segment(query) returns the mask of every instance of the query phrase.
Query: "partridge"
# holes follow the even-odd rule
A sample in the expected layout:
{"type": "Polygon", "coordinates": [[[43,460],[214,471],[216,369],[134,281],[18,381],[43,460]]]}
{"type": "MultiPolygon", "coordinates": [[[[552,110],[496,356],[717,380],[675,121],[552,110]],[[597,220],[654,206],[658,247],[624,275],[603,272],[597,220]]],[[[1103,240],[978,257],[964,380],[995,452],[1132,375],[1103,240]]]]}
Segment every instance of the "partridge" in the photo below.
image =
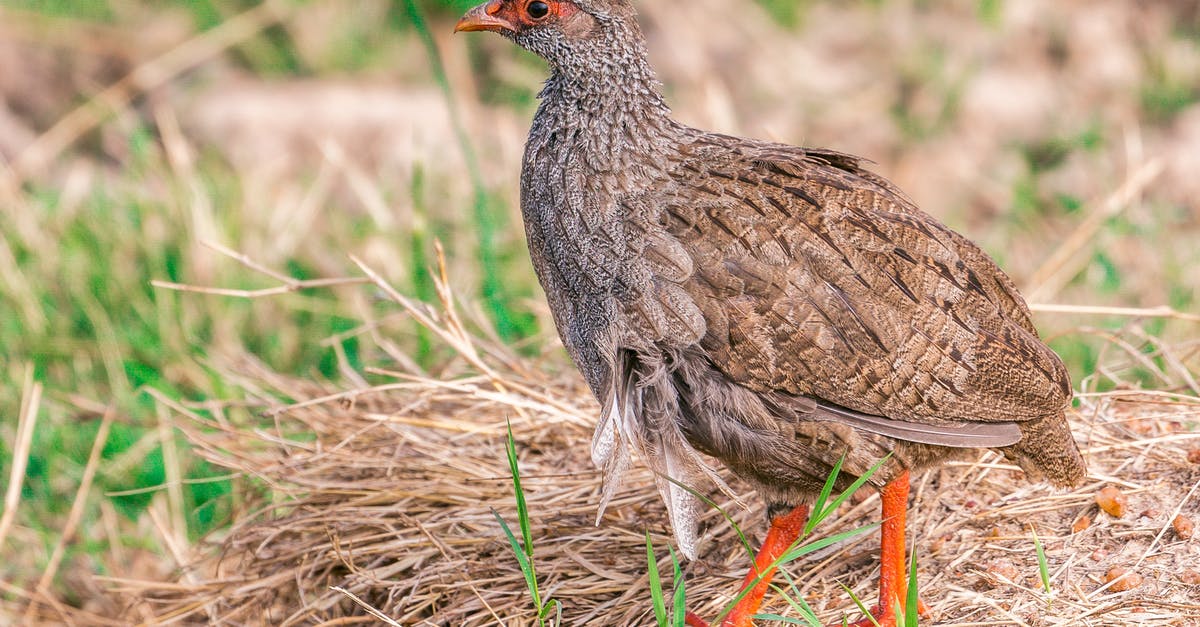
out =
{"type": "Polygon", "coordinates": [[[840,460],[842,489],[883,460],[869,482],[882,491],[881,573],[876,618],[886,626],[905,603],[904,525],[910,473],[981,448],[997,450],[1032,477],[1068,486],[1082,481],[1086,468],[1063,416],[1073,391],[1063,362],[1039,338],[1027,306],[1012,282],[978,246],[921,211],[904,193],[849,154],[729,136],[691,128],[674,120],[662,96],[629,0],[491,0],[464,15],[456,31],[494,31],[547,60],[551,71],[527,141],[521,177],[521,205],[530,253],[563,343],[603,408],[592,444],[592,458],[605,472],[601,512],[634,452],[654,469],[680,549],[694,559],[700,503],[688,488],[709,479],[723,485],[706,460],[715,458],[759,491],[772,524],[742,597],[723,624],[749,627],[771,577],[771,564],[800,534],[811,499],[840,460]]]}

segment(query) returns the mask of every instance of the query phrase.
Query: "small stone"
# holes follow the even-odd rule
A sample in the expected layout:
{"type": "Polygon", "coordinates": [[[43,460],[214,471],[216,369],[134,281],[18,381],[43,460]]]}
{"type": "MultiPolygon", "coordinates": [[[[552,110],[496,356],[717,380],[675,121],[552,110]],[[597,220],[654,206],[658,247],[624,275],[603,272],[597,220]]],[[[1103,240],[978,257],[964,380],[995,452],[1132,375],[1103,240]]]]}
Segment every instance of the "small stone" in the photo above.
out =
{"type": "Polygon", "coordinates": [[[1118,489],[1112,486],[1107,486],[1099,491],[1095,496],[1095,500],[1098,506],[1110,515],[1116,518],[1120,518],[1126,513],[1128,505],[1127,497],[1118,489]]]}
{"type": "Polygon", "coordinates": [[[1090,516],[1084,515],[1074,522],[1072,526],[1072,534],[1077,534],[1089,528],[1092,523],[1090,516]]]}
{"type": "Polygon", "coordinates": [[[1200,585],[1200,573],[1192,569],[1184,569],[1178,576],[1179,581],[1185,584],[1196,585],[1200,585]]]}
{"type": "Polygon", "coordinates": [[[1143,581],[1142,576],[1135,572],[1131,572],[1122,567],[1113,567],[1107,573],[1104,579],[1105,583],[1111,583],[1108,590],[1115,592],[1123,592],[1135,589],[1141,585],[1143,581]]]}
{"type": "Polygon", "coordinates": [[[1161,511],[1152,507],[1142,511],[1139,515],[1140,518],[1144,518],[1151,519],[1157,518],[1161,513],[1161,511]]]}
{"type": "Polygon", "coordinates": [[[1098,548],[1090,554],[1090,559],[1097,562],[1104,560],[1109,554],[1109,551],[1103,548],[1098,548]]]}
{"type": "Polygon", "coordinates": [[[1196,464],[1200,464],[1200,448],[1196,448],[1189,451],[1187,455],[1187,460],[1191,463],[1196,464]]]}
{"type": "Polygon", "coordinates": [[[1178,537],[1183,540],[1187,540],[1192,538],[1194,530],[1194,522],[1188,517],[1181,514],[1176,516],[1172,522],[1173,529],[1178,537]]]}

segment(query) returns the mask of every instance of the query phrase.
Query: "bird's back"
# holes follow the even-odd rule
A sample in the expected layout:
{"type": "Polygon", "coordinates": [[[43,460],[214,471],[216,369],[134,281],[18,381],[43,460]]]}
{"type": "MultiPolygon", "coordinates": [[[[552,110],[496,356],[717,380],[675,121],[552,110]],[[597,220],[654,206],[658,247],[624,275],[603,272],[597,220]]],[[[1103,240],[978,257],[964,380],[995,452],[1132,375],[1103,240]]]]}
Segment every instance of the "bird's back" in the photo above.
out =
{"type": "Polygon", "coordinates": [[[647,193],[633,196],[621,207],[627,241],[634,243],[624,272],[638,288],[618,302],[617,335],[634,352],[668,351],[674,360],[692,359],[692,382],[681,375],[675,383],[693,420],[714,420],[712,412],[729,427],[694,445],[728,462],[749,444],[736,442],[739,433],[758,433],[763,426],[735,410],[715,408],[705,400],[748,390],[765,399],[763,412],[788,415],[786,420],[848,425],[861,434],[886,437],[867,449],[893,453],[898,442],[933,444],[914,456],[930,462],[953,453],[938,447],[999,447],[1029,472],[1066,485],[1080,480],[1084,469],[1062,413],[1071,396],[1070,379],[1060,359],[1038,338],[1027,307],[1010,280],[976,245],[919,211],[901,192],[845,155],[695,132],[682,141],[671,171],[647,193]],[[725,380],[694,374],[708,368],[725,380]]]}

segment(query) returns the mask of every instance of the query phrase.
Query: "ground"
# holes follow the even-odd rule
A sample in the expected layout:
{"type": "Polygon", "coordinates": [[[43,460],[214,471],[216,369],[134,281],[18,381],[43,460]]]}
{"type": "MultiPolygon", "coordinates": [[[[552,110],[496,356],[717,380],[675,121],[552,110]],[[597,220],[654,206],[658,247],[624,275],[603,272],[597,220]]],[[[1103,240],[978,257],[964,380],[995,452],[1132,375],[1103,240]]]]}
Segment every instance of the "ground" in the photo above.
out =
{"type": "MultiPolygon", "coordinates": [[[[468,337],[457,319],[403,300],[463,355],[443,377],[400,376],[374,387],[330,387],[273,373],[252,362],[230,364],[231,378],[253,385],[246,393],[265,418],[240,427],[205,417],[214,406],[173,406],[176,424],[208,461],[250,479],[242,505],[247,514],[229,531],[186,550],[187,568],[172,575],[111,582],[120,593],[106,610],[134,617],[224,623],[323,624],[362,615],[366,606],[402,625],[530,624],[535,614],[519,562],[507,543],[496,514],[517,530],[517,508],[505,452],[506,422],[514,433],[541,594],[561,602],[564,625],[654,625],[648,580],[645,533],[652,539],[667,585],[671,585],[667,517],[646,470],[638,468],[595,525],[600,479],[589,458],[592,422],[598,409],[573,373],[556,364],[522,360],[499,345],[468,337]]],[[[918,577],[928,625],[1200,625],[1200,543],[1171,523],[1179,517],[1200,520],[1200,401],[1189,395],[1135,391],[1082,394],[1069,419],[1090,466],[1087,482],[1069,492],[1030,482],[994,454],[914,476],[909,530],[918,558],[918,577]],[[1105,487],[1116,488],[1125,504],[1115,517],[1096,504],[1105,487]],[[1131,589],[1106,586],[1109,571],[1126,568],[1131,589]],[[1049,593],[1042,585],[1035,541],[1045,548],[1049,593]]],[[[873,597],[877,532],[827,547],[788,567],[799,595],[829,623],[854,609],[842,583],[868,603],[873,597]]],[[[682,569],[690,608],[714,617],[731,598],[750,561],[732,525],[714,508],[705,518],[708,530],[699,558],[682,569]]],[[[864,488],[814,532],[814,540],[876,521],[879,496],[864,488]]],[[[712,493],[754,543],[764,534],[763,506],[752,493],[740,492],[743,505],[712,493]]],[[[795,616],[779,595],[769,595],[766,611],[795,616]]],[[[1128,366],[1114,360],[1113,373],[1128,366]]]]}
{"type": "MultiPolygon", "coordinates": [[[[566,625],[653,624],[644,534],[648,532],[669,586],[671,536],[649,476],[637,469],[595,526],[599,479],[587,454],[597,408],[564,356],[527,260],[516,201],[520,155],[545,65],[496,36],[450,34],[467,0],[308,0],[199,0],[187,3],[12,0],[0,4],[0,381],[0,476],[7,480],[0,523],[0,623],[111,624],[158,621],[264,623],[376,620],[334,585],[402,624],[529,624],[534,610],[519,563],[492,509],[521,536],[503,437],[511,419],[528,507],[540,592],[561,602],[566,625]],[[446,285],[433,280],[444,252],[446,285]],[[453,291],[458,319],[440,301],[453,291]]],[[[1039,329],[1070,368],[1078,399],[1069,417],[1091,464],[1089,482],[1070,493],[1027,482],[993,456],[916,476],[911,521],[928,624],[1198,624],[1197,540],[1184,540],[1172,521],[1200,518],[1197,422],[1200,316],[1200,12],[1191,0],[990,0],[946,2],[903,0],[656,0],[639,2],[651,55],[678,118],[698,127],[860,154],[934,216],[981,243],[1030,299],[1039,329]],[[1121,490],[1127,511],[1116,518],[1094,503],[1105,486],[1121,490]],[[1114,566],[1142,579],[1128,590],[1101,586],[1114,566]],[[1039,572],[1034,533],[1046,551],[1049,594],[1039,572]]],[[[872,601],[874,534],[831,546],[790,566],[798,592],[828,622],[853,606],[839,584],[872,601]]],[[[691,608],[714,618],[749,562],[731,524],[714,509],[699,559],[682,565],[691,608]]],[[[765,532],[761,504],[734,480],[736,499],[712,493],[753,542],[765,532]]],[[[819,539],[874,522],[876,497],[863,492],[816,531],[819,539]]],[[[795,616],[779,594],[769,610],[795,616]]]]}

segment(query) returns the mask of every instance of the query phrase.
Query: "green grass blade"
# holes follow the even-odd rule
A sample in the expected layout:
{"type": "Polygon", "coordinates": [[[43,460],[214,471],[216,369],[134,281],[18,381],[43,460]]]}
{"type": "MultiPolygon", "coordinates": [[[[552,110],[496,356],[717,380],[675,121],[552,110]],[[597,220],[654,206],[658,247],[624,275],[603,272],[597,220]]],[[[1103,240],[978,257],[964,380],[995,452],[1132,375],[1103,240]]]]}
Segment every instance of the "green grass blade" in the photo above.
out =
{"type": "Polygon", "coordinates": [[[718,616],[716,620],[721,621],[763,578],[763,574],[779,568],[791,562],[804,555],[828,546],[872,531],[880,527],[882,523],[875,523],[868,526],[822,538],[813,542],[791,548],[774,561],[760,574],[740,590],[738,594],[729,602],[718,616]]]}
{"type": "Polygon", "coordinates": [[[882,458],[865,473],[859,477],[826,508],[822,511],[818,511],[814,510],[810,519],[810,523],[814,528],[834,512],[855,492],[860,488],[892,457],[890,453],[882,458]]]}
{"type": "Polygon", "coordinates": [[[406,11],[425,49],[434,79],[443,93],[455,136],[465,162],[467,173],[473,192],[473,217],[477,241],[478,268],[482,271],[482,295],[493,317],[497,332],[503,339],[510,340],[515,338],[518,330],[507,305],[505,295],[505,285],[500,274],[500,258],[495,241],[497,232],[501,231],[503,226],[497,222],[502,213],[493,211],[488,197],[486,185],[474,145],[462,120],[454,90],[446,72],[440,51],[416,0],[405,0],[406,11]]]}
{"type": "Polygon", "coordinates": [[[781,565],[792,561],[804,555],[863,534],[871,532],[880,527],[882,523],[878,522],[863,527],[825,537],[789,550],[776,562],[781,565]]]}
{"type": "MultiPolygon", "coordinates": [[[[857,607],[864,615],[869,622],[875,627],[880,627],[880,625],[876,619],[849,587],[839,582],[839,584],[846,592],[857,607]]],[[[846,619],[844,618],[842,623],[846,624],[846,619]]]]}
{"type": "Polygon", "coordinates": [[[785,618],[777,618],[773,615],[756,615],[755,618],[762,620],[783,620],[792,624],[802,624],[811,627],[823,627],[814,610],[807,603],[796,588],[793,579],[788,575],[789,586],[793,594],[789,594],[784,590],[775,585],[770,586],[800,615],[800,619],[785,618]]]}
{"type": "Polygon", "coordinates": [[[553,625],[561,625],[562,607],[561,603],[556,599],[549,599],[539,614],[539,620],[544,622],[545,617],[549,616],[553,609],[556,615],[556,619],[553,625]]]}
{"type": "MultiPolygon", "coordinates": [[[[903,624],[907,627],[919,627],[919,587],[917,577],[917,559],[914,545],[910,550],[910,565],[907,589],[906,608],[903,624]]],[[[897,624],[901,624],[899,620],[897,624]]]]}
{"type": "MultiPolygon", "coordinates": [[[[1048,595],[1052,594],[1047,560],[1043,546],[1037,533],[1036,528],[1031,525],[1031,530],[1036,552],[1039,568],[1039,573],[1043,588],[1048,595]]],[[[1048,603],[1052,600],[1048,598],[1048,603]]]]}
{"type": "MultiPolygon", "coordinates": [[[[797,544],[814,528],[840,507],[852,494],[869,480],[890,458],[890,454],[880,460],[865,473],[859,477],[829,505],[820,510],[816,505],[797,544]]],[[[874,530],[882,524],[876,524],[824,538],[815,542],[791,548],[773,562],[766,572],[793,561],[801,556],[831,545],[874,530]]],[[[842,466],[843,456],[832,470],[822,490],[822,496],[818,497],[817,503],[823,506],[831,493],[842,466]]],[[[750,585],[743,588],[726,606],[716,620],[722,620],[749,591],[755,585],[762,579],[761,573],[750,585]]],[[[753,550],[742,535],[742,539],[753,559],[753,550]]],[[[727,520],[741,533],[734,522],[726,515],[727,520]]],[[[705,502],[712,503],[707,498],[705,502]]]]}
{"type": "Polygon", "coordinates": [[[824,516],[817,515],[826,511],[825,505],[833,490],[841,469],[845,460],[845,454],[837,462],[827,478],[812,508],[812,515],[810,515],[804,529],[803,535],[808,535],[816,526],[824,516]]]}
{"type": "Polygon", "coordinates": [[[645,532],[649,585],[656,622],[659,627],[668,627],[666,608],[657,561],[649,532],[645,532]]]}
{"type": "Polygon", "coordinates": [[[685,583],[679,559],[671,547],[670,552],[673,565],[673,584],[674,588],[673,603],[673,611],[674,627],[686,627],[686,600],[685,583]]]}
{"type": "Polygon", "coordinates": [[[506,522],[494,508],[492,512],[504,532],[517,559],[525,579],[527,587],[534,601],[535,606],[540,613],[542,606],[536,578],[531,561],[520,545],[519,541],[515,536],[506,522]]]}
{"type": "Polygon", "coordinates": [[[531,529],[525,497],[521,483],[520,474],[511,426],[506,419],[507,429],[506,451],[514,488],[519,524],[524,542],[524,549],[527,556],[532,558],[534,551],[533,547],[531,529]]]}
{"type": "Polygon", "coordinates": [[[785,617],[775,614],[755,614],[754,619],[758,620],[779,622],[781,623],[793,625],[812,625],[805,620],[795,618],[785,617]]]}
{"type": "MultiPolygon", "coordinates": [[[[801,556],[831,545],[874,530],[882,524],[877,523],[868,526],[834,535],[814,542],[789,548],[763,572],[768,572],[793,561],[801,556]]],[[[839,508],[852,494],[869,480],[890,458],[890,454],[880,460],[865,473],[859,477],[828,506],[821,509],[815,506],[803,533],[796,543],[797,544],[818,524],[839,508]]],[[[755,558],[754,550],[749,544],[741,530],[725,511],[705,496],[672,478],[666,476],[666,479],[688,491],[719,511],[737,532],[751,559],[755,558]]],[[[838,475],[845,457],[842,457],[832,470],[817,500],[817,505],[823,505],[831,494],[838,475]]],[[[717,621],[721,620],[764,578],[761,574],[745,587],[729,602],[718,616],[717,621]]]]}

